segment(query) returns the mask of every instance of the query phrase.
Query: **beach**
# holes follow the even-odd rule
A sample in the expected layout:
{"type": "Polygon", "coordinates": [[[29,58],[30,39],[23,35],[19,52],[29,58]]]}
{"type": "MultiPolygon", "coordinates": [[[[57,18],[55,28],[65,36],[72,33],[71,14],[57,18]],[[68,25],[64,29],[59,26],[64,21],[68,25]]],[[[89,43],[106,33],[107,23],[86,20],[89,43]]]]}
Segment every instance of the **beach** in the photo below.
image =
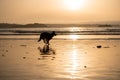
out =
{"type": "Polygon", "coordinates": [[[0,0],[0,80],[120,80],[120,22],[120,0],[0,0]]]}
{"type": "Polygon", "coordinates": [[[50,41],[49,50],[48,52],[44,52],[43,50],[46,45],[41,41],[38,44],[37,39],[1,39],[0,42],[0,80],[119,80],[120,78],[120,63],[119,65],[120,57],[119,51],[120,45],[120,41],[119,39],[115,40],[110,39],[106,40],[96,40],[86,40],[88,39],[82,40],[73,40],[69,39],[63,40],[65,39],[57,40],[59,39],[54,39],[50,41]]]}

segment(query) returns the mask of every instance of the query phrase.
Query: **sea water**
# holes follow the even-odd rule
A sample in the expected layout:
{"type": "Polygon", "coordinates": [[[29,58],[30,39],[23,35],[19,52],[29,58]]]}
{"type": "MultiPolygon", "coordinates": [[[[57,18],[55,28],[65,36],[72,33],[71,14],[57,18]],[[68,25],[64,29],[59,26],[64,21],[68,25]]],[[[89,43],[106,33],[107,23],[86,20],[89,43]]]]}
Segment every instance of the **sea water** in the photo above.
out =
{"type": "Polygon", "coordinates": [[[108,26],[104,26],[100,27],[99,25],[85,26],[74,26],[70,25],[72,26],[68,26],[64,27],[63,26],[59,27],[61,26],[47,27],[27,27],[29,28],[23,27],[18,27],[14,28],[16,27],[11,28],[13,27],[0,28],[0,36],[1,34],[0,38],[18,38],[16,39],[20,38],[37,39],[41,32],[50,32],[55,31],[57,35],[54,39],[58,38],[61,39],[72,39],[73,36],[74,38],[76,34],[77,36],[76,35],[77,39],[86,39],[93,38],[91,39],[95,38],[99,39],[103,38],[101,39],[106,38],[104,39],[108,38],[107,39],[111,38],[115,39],[118,38],[116,39],[120,38],[120,26],[118,25],[108,26]],[[69,35],[74,35],[72,36],[69,35]]]}

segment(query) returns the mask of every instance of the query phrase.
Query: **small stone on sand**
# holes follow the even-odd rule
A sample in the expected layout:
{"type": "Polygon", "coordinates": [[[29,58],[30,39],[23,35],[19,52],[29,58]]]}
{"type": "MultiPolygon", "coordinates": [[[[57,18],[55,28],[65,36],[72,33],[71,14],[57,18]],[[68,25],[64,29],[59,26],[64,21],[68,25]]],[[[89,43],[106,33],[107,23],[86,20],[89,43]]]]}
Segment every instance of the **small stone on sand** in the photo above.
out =
{"type": "Polygon", "coordinates": [[[21,45],[19,46],[26,47],[27,47],[27,45],[21,45]]]}
{"type": "Polygon", "coordinates": [[[54,58],[56,57],[51,57],[54,58]]]}
{"type": "Polygon", "coordinates": [[[116,45],[113,46],[116,47],[116,45]]]}
{"type": "Polygon", "coordinates": [[[38,58],[38,60],[41,60],[41,58],[38,58]]]}
{"type": "Polygon", "coordinates": [[[84,66],[84,68],[87,68],[87,66],[84,66]]]}
{"type": "Polygon", "coordinates": [[[8,52],[8,50],[5,51],[8,52]]]}
{"type": "Polygon", "coordinates": [[[111,48],[109,46],[105,46],[104,48],[111,48]]]}
{"type": "Polygon", "coordinates": [[[3,57],[6,57],[4,56],[6,55],[2,54],[3,57]]]}
{"type": "Polygon", "coordinates": [[[29,52],[26,52],[26,54],[29,54],[29,52]]]}
{"type": "Polygon", "coordinates": [[[50,59],[53,60],[55,59],[50,59]]]}
{"type": "Polygon", "coordinates": [[[23,57],[23,59],[26,59],[26,57],[23,57]]]}
{"type": "Polygon", "coordinates": [[[98,44],[97,48],[101,48],[103,46],[99,45],[98,44]]]}

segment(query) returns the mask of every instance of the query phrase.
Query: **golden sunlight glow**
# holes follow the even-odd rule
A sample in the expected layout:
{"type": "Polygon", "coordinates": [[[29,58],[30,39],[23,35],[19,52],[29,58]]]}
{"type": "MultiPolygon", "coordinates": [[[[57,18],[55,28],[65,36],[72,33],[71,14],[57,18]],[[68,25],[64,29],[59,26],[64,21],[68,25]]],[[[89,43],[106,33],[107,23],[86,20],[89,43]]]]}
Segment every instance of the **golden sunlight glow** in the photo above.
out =
{"type": "Polygon", "coordinates": [[[74,40],[76,40],[80,37],[77,35],[70,35],[70,38],[74,40]]]}
{"type": "Polygon", "coordinates": [[[75,71],[78,65],[77,60],[77,51],[75,50],[73,50],[72,60],[73,64],[73,70],[75,71]]]}
{"type": "Polygon", "coordinates": [[[66,9],[73,10],[78,10],[82,8],[86,5],[86,0],[62,0],[64,1],[64,5],[66,9]]]}
{"type": "Polygon", "coordinates": [[[72,57],[72,70],[71,75],[74,75],[76,73],[78,72],[76,72],[79,65],[78,66],[77,57],[77,51],[75,50],[73,50],[72,57]]]}

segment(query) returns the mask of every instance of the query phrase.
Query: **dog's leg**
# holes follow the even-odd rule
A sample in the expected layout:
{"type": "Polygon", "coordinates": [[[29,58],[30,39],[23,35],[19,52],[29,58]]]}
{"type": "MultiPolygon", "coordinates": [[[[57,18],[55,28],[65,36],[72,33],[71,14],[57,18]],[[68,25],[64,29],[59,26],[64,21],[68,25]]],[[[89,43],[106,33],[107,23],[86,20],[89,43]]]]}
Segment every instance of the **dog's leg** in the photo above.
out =
{"type": "Polygon", "coordinates": [[[47,40],[47,44],[49,45],[49,40],[47,40]]]}
{"type": "Polygon", "coordinates": [[[47,40],[43,39],[43,42],[46,43],[46,41],[47,40]]]}
{"type": "Polygon", "coordinates": [[[45,39],[43,40],[45,44],[49,44],[47,43],[47,39],[45,39]]]}

